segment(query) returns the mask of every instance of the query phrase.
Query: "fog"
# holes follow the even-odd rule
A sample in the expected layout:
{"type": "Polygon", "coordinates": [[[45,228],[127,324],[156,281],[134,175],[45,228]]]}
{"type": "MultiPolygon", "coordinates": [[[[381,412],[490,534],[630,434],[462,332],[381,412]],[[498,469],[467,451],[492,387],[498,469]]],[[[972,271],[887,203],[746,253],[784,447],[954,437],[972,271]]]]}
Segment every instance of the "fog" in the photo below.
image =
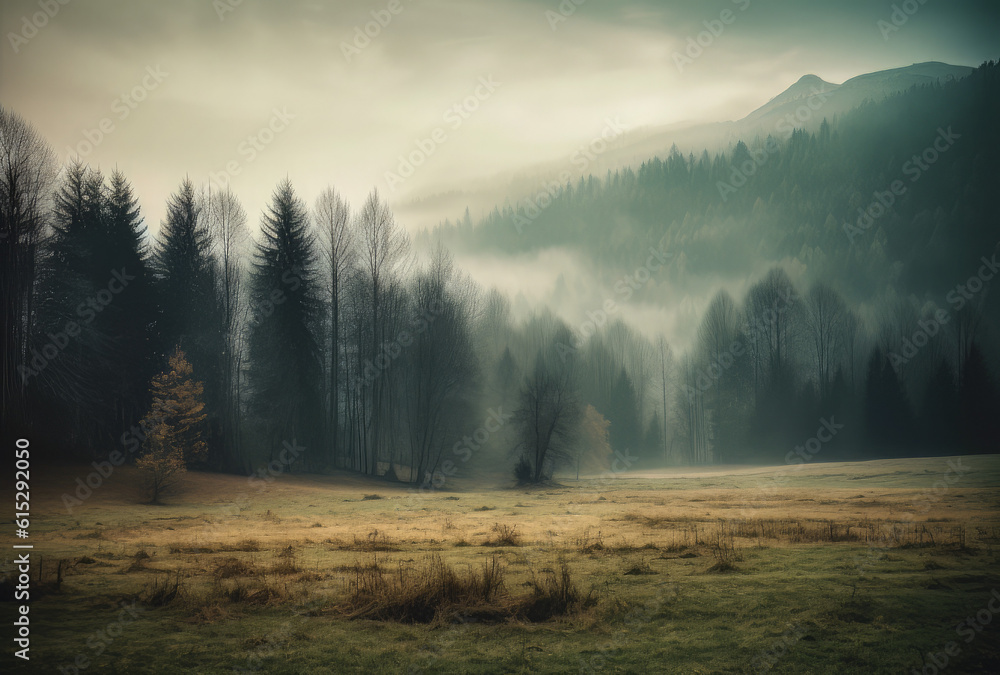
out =
{"type": "MultiPolygon", "coordinates": [[[[123,5],[106,0],[62,5],[36,30],[24,27],[40,6],[29,0],[13,0],[0,9],[7,44],[0,60],[0,95],[36,124],[64,160],[77,153],[107,171],[118,166],[133,180],[148,224],[155,233],[163,216],[165,200],[185,175],[204,185],[235,161],[239,174],[230,178],[254,223],[276,182],[288,176],[309,202],[329,183],[357,204],[377,185],[395,206],[449,192],[462,193],[541,165],[561,162],[600,131],[605,119],[618,116],[633,129],[739,119],[810,71],[837,83],[857,74],[927,60],[974,65],[991,55],[996,4],[971,2],[924,5],[906,27],[883,41],[876,23],[891,11],[871,3],[729,2],[666,5],[653,1],[616,4],[518,0],[473,4],[442,0],[399,4],[400,12],[385,20],[387,3],[335,2],[241,3],[230,1],[169,3],[140,0],[123,5]],[[725,9],[737,17],[694,63],[680,71],[673,57],[725,9]],[[389,189],[385,175],[438,127],[448,134],[411,178],[389,189]],[[501,84],[456,127],[444,120],[449,111],[473,94],[482,76],[501,84]],[[257,151],[242,143],[267,127],[277,109],[295,117],[257,151]],[[355,29],[373,21],[372,11],[387,24],[369,29],[376,37],[354,53],[355,29]],[[154,88],[143,87],[148,67],[167,73],[154,88]],[[111,132],[98,133],[103,119],[111,132]]],[[[460,198],[403,220],[413,230],[461,213],[460,198]]],[[[502,188],[487,195],[502,202],[502,188]]],[[[487,199],[472,207],[491,208],[487,199]]]]}

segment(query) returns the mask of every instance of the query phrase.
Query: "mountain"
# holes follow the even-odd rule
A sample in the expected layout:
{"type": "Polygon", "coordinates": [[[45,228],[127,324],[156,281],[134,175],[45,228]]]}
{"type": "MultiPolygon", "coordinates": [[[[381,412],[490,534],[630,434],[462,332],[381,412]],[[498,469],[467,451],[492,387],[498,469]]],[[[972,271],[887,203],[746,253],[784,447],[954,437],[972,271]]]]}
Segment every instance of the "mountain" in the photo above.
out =
{"type": "Polygon", "coordinates": [[[745,137],[752,134],[773,131],[783,122],[793,118],[795,126],[811,130],[817,127],[823,118],[831,118],[858,107],[866,100],[880,102],[888,96],[914,87],[962,79],[971,73],[973,68],[965,66],[955,66],[938,62],[926,62],[901,68],[887,70],[856,76],[839,85],[827,82],[815,75],[805,75],[783,92],[733,125],[738,134],[745,137]],[[804,104],[809,112],[799,111],[804,104]]]}
{"type": "Polygon", "coordinates": [[[813,74],[803,76],[794,84],[759,108],[752,112],[736,124],[750,125],[762,123],[773,117],[783,117],[790,112],[794,114],[795,109],[800,106],[820,99],[821,104],[827,93],[831,95],[839,89],[841,85],[830,83],[813,74]]]}
{"type": "MultiPolygon", "coordinates": [[[[962,79],[972,72],[974,68],[935,62],[924,62],[905,67],[859,75],[840,84],[830,83],[813,74],[807,74],[763,105],[739,120],[694,124],[675,124],[637,129],[626,133],[610,142],[607,150],[587,166],[587,172],[596,176],[628,166],[637,167],[654,156],[665,156],[675,144],[683,154],[706,151],[712,154],[724,151],[740,140],[750,142],[756,135],[788,138],[792,127],[815,131],[824,118],[832,119],[858,107],[867,99],[877,103],[889,96],[917,86],[962,79]]],[[[447,190],[435,191],[396,206],[398,213],[409,221],[430,229],[447,217],[461,215],[467,207],[474,213],[486,213],[498,205],[536,195],[540,189],[567,168],[566,158],[562,157],[554,162],[528,167],[514,175],[497,176],[476,185],[466,185],[459,192],[452,183],[447,190]]]]}
{"type": "Polygon", "coordinates": [[[621,150],[607,153],[606,160],[614,165],[635,164],[655,155],[663,154],[676,144],[684,152],[697,152],[705,148],[711,152],[724,149],[739,139],[748,140],[757,135],[788,136],[791,127],[816,130],[824,118],[831,119],[858,107],[867,99],[877,103],[889,96],[919,86],[962,79],[972,72],[974,68],[935,62],[926,62],[904,67],[859,75],[840,84],[830,83],[813,74],[807,74],[762,106],[737,121],[693,125],[685,128],[667,127],[647,131],[640,137],[624,138],[621,150]]]}
{"type": "MultiPolygon", "coordinates": [[[[471,226],[456,224],[437,230],[455,250],[516,255],[558,247],[575,251],[593,278],[603,266],[612,282],[646,256],[651,245],[677,254],[669,264],[674,288],[685,293],[712,286],[719,278],[735,282],[755,275],[761,262],[789,265],[803,281],[833,280],[847,293],[865,301],[890,286],[903,297],[924,297],[967,277],[968,262],[997,253],[998,202],[993,196],[999,171],[993,158],[1000,143],[1000,134],[994,122],[1000,112],[1000,66],[990,62],[963,78],[937,86],[912,89],[830,119],[830,133],[797,132],[778,137],[776,145],[759,160],[750,154],[753,138],[716,153],[668,151],[609,174],[595,172],[545,200],[513,200],[471,226]],[[895,195],[886,192],[889,185],[898,185],[895,195]]],[[[909,83],[940,70],[936,63],[849,80],[833,91],[824,106],[869,99],[866,92],[909,83]]],[[[758,119],[770,124],[789,108],[810,100],[817,81],[807,77],[759,109],[758,119]]]]}

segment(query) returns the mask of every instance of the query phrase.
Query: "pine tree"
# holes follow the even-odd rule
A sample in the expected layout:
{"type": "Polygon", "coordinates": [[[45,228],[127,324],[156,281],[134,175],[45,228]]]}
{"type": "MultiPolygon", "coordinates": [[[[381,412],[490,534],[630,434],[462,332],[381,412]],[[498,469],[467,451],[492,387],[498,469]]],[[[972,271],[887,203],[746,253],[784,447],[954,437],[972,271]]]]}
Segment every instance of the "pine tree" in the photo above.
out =
{"type": "Polygon", "coordinates": [[[663,435],[658,412],[654,412],[653,417],[651,418],[644,438],[641,458],[647,466],[662,463],[662,457],[663,435]]]}
{"type": "Polygon", "coordinates": [[[119,292],[102,314],[102,323],[107,333],[114,338],[117,367],[111,370],[115,375],[110,393],[114,396],[114,408],[117,424],[124,428],[131,426],[145,408],[147,383],[155,372],[156,298],[149,266],[149,253],[144,239],[146,231],[137,200],[129,183],[120,171],[115,170],[111,177],[106,199],[107,254],[106,259],[109,278],[117,276],[119,292]]]}
{"type": "Polygon", "coordinates": [[[255,252],[251,282],[251,304],[254,309],[250,338],[250,383],[253,409],[264,427],[264,440],[270,453],[280,446],[282,441],[301,441],[308,447],[315,444],[323,421],[321,389],[322,363],[317,335],[321,319],[320,286],[313,238],[309,231],[306,206],[295,194],[291,184],[286,180],[277,187],[262,220],[262,238],[255,252]]]}
{"type": "Polygon", "coordinates": [[[630,451],[638,455],[643,433],[637,410],[635,388],[624,367],[619,370],[612,392],[607,410],[607,416],[611,423],[610,442],[613,449],[623,453],[630,451]]]}
{"type": "Polygon", "coordinates": [[[115,300],[108,288],[111,272],[107,264],[107,206],[103,175],[78,162],[67,168],[64,179],[54,197],[53,232],[42,267],[38,330],[33,340],[31,372],[56,411],[67,420],[66,433],[74,445],[95,454],[112,438],[113,406],[109,379],[117,364],[114,340],[104,323],[105,311],[115,300]]]}
{"type": "Polygon", "coordinates": [[[146,387],[154,371],[155,297],[151,286],[142,222],[137,201],[125,176],[116,170],[107,186],[101,173],[78,163],[69,166],[54,200],[53,229],[42,268],[39,299],[39,329],[35,338],[35,350],[42,355],[33,367],[54,410],[70,422],[67,431],[77,443],[100,455],[116,442],[119,434],[136,422],[146,406],[146,387]]]}
{"type": "Polygon", "coordinates": [[[1000,394],[989,366],[978,344],[974,341],[965,364],[960,391],[960,406],[961,440],[969,451],[980,453],[996,452],[997,438],[1000,433],[1000,424],[997,420],[997,412],[1000,407],[1000,394]]]}
{"type": "Polygon", "coordinates": [[[150,389],[152,405],[141,426],[148,430],[143,453],[136,461],[137,468],[143,473],[148,496],[153,503],[158,503],[161,496],[176,484],[188,466],[204,460],[207,455],[207,444],[204,439],[205,406],[202,400],[204,386],[193,378],[193,370],[184,353],[178,347],[170,358],[167,370],[153,378],[150,389]]]}
{"type": "MultiPolygon", "coordinates": [[[[210,431],[219,423],[221,404],[221,362],[225,344],[215,280],[215,261],[211,252],[211,237],[192,182],[185,178],[177,192],[168,199],[166,218],[162,224],[159,243],[154,258],[162,311],[160,332],[163,346],[168,349],[175,345],[182,347],[206,384],[205,399],[210,431]]],[[[210,433],[210,458],[215,466],[221,465],[222,444],[210,433]]]]}
{"type": "Polygon", "coordinates": [[[891,451],[897,454],[906,452],[912,435],[912,417],[902,383],[884,351],[877,347],[872,353],[869,362],[865,401],[865,423],[869,441],[884,452],[891,451]]]}

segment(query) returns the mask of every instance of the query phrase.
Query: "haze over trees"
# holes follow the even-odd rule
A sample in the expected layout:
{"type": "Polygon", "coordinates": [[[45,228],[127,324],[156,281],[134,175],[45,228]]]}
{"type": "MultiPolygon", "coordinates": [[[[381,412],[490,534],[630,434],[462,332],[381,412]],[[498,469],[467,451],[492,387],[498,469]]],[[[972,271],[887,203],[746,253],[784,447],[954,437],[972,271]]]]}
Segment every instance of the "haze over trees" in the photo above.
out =
{"type": "MultiPolygon", "coordinates": [[[[375,189],[354,209],[332,186],[309,207],[288,179],[279,183],[254,228],[234,192],[201,190],[189,177],[179,182],[156,238],[149,237],[127,176],[72,162],[57,177],[54,155],[27,120],[0,108],[0,273],[3,279],[3,433],[33,432],[47,452],[96,459],[119,447],[164,396],[148,389],[155,374],[178,366],[178,349],[187,355],[185,377],[203,384],[205,452],[178,460],[160,427],[147,439],[145,460],[244,472],[263,462],[278,462],[286,470],[345,470],[427,486],[486,465],[531,483],[565,472],[720,462],[785,462],[824,422],[844,427],[816,460],[990,450],[998,434],[998,300],[990,285],[998,252],[997,163],[998,67],[990,62],[962,81],[908,91],[783,139],[745,139],[719,155],[669,153],[639,166],[566,185],[522,234],[513,226],[520,204],[505,205],[477,223],[468,216],[412,240],[375,189]],[[501,291],[479,287],[457,266],[450,250],[500,250],[513,255],[558,244],[590,260],[598,278],[612,282],[654,246],[674,253],[662,275],[682,291],[726,274],[750,280],[739,294],[720,287],[692,321],[693,344],[682,350],[621,320],[610,320],[585,335],[545,309],[517,317],[501,291]],[[950,132],[954,142],[914,178],[907,160],[950,132]],[[907,191],[875,209],[896,179],[906,181],[907,191]],[[286,443],[306,448],[290,458],[286,443]]],[[[635,291],[644,301],[667,304],[652,281],[635,291]]]]}

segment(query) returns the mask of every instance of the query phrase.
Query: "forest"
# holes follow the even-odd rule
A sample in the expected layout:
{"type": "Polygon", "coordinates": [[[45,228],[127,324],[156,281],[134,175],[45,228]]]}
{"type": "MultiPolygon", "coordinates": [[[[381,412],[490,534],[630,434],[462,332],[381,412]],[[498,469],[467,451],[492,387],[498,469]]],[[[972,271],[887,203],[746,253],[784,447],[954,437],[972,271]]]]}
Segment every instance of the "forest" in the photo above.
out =
{"type": "MultiPolygon", "coordinates": [[[[491,471],[528,484],[564,474],[691,464],[786,463],[992,451],[998,435],[998,299],[990,287],[997,270],[999,66],[989,61],[962,81],[917,88],[824,121],[819,131],[744,140],[717,156],[672,151],[665,157],[557,187],[544,202],[509,202],[476,223],[468,217],[411,237],[377,189],[356,207],[331,186],[308,204],[287,179],[276,185],[257,227],[236,194],[181,177],[156,235],[151,236],[128,176],[74,160],[63,166],[32,124],[7,107],[0,109],[0,262],[3,302],[2,427],[11,439],[30,432],[40,456],[96,460],[123,449],[133,462],[156,450],[156,377],[189,372],[203,446],[191,443],[182,461],[190,467],[248,474],[264,462],[291,472],[351,471],[433,489],[454,475],[491,471]],[[482,287],[457,265],[451,251],[492,250],[511,255],[552,246],[573,248],[608,282],[642,264],[653,250],[665,253],[665,277],[679,289],[695,287],[717,274],[758,275],[740,298],[721,288],[695,320],[696,342],[684,351],[594,307],[596,320],[577,328],[544,307],[522,317],[499,289],[482,287]]],[[[632,288],[648,302],[670,302],[653,279],[632,288]]]]}

